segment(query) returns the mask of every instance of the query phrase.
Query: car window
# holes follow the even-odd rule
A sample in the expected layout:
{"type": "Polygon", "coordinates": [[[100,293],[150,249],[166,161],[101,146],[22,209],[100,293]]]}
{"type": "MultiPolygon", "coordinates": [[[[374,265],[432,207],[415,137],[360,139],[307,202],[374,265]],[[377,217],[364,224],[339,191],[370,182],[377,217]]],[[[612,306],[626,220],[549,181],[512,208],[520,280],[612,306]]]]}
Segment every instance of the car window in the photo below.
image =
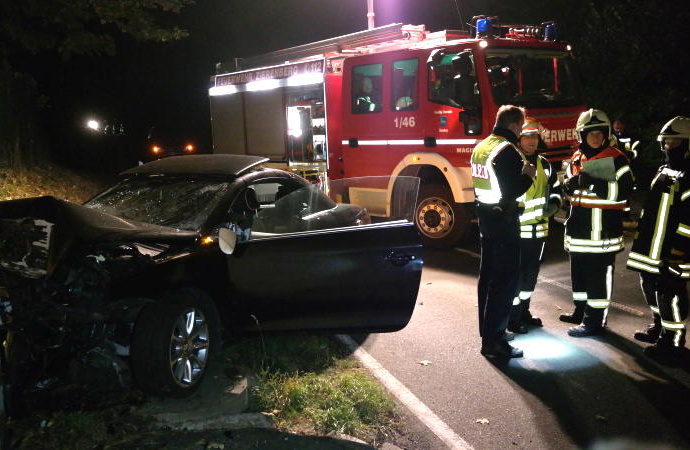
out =
{"type": "Polygon", "coordinates": [[[151,178],[124,180],[85,204],[87,206],[121,218],[188,230],[198,230],[206,220],[228,189],[231,182],[186,178],[151,177],[151,178]]]}
{"type": "Polygon", "coordinates": [[[250,240],[269,238],[296,233],[362,226],[383,222],[404,220],[412,223],[419,180],[414,177],[397,177],[392,183],[390,177],[364,177],[353,179],[330,180],[326,185],[311,184],[301,187],[280,185],[279,183],[265,184],[256,184],[248,187],[255,190],[258,203],[258,208],[253,216],[249,236],[250,240]]]}

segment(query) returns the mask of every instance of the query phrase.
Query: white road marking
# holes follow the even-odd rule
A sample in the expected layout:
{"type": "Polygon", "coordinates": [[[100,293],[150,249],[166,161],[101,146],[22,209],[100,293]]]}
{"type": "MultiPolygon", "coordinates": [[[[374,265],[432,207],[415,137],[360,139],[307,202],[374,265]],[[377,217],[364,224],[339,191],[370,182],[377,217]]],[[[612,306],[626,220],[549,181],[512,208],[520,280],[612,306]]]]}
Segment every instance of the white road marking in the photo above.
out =
{"type": "MultiPolygon", "coordinates": [[[[646,313],[640,310],[617,302],[612,301],[610,304],[611,307],[618,309],[639,317],[644,317],[646,313]]],[[[543,282],[562,289],[568,292],[571,292],[571,286],[565,284],[555,280],[541,276],[539,276],[537,281],[543,282]]],[[[455,251],[462,253],[467,254],[477,259],[480,259],[480,254],[472,251],[460,248],[454,248],[455,251]]]]}
{"type": "Polygon", "coordinates": [[[441,440],[451,449],[458,450],[473,450],[473,447],[459,436],[429,408],[423,403],[408,389],[379,363],[377,360],[362,348],[348,335],[336,335],[337,339],[346,346],[361,363],[404,405],[441,440]]]}

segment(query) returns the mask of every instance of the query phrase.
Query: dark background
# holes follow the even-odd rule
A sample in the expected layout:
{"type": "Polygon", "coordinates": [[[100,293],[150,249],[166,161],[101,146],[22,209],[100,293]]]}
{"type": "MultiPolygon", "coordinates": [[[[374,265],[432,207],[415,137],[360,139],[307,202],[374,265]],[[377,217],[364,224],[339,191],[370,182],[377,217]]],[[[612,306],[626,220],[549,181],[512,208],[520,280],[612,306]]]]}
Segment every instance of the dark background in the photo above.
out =
{"type": "MultiPolygon", "coordinates": [[[[217,62],[228,62],[237,57],[245,57],[363,30],[367,27],[366,0],[200,0],[175,16],[163,19],[190,32],[189,38],[169,43],[143,43],[116,32],[116,56],[74,56],[66,61],[47,51],[24,59],[15,65],[36,79],[38,91],[46,98],[41,113],[42,126],[52,158],[69,165],[98,166],[102,152],[113,146],[145,151],[145,137],[150,126],[173,139],[193,141],[202,151],[211,151],[210,117],[207,90],[217,62]],[[84,123],[88,117],[97,117],[110,124],[123,125],[127,138],[115,136],[84,144],[84,123]]],[[[426,25],[431,31],[463,28],[475,14],[499,15],[502,23],[538,23],[548,20],[559,21],[566,40],[572,43],[580,67],[588,104],[605,110],[612,118],[622,116],[640,133],[651,140],[665,121],[676,115],[690,115],[689,41],[690,2],[613,0],[609,2],[560,0],[508,2],[493,0],[375,0],[376,26],[397,22],[426,25]]]]}

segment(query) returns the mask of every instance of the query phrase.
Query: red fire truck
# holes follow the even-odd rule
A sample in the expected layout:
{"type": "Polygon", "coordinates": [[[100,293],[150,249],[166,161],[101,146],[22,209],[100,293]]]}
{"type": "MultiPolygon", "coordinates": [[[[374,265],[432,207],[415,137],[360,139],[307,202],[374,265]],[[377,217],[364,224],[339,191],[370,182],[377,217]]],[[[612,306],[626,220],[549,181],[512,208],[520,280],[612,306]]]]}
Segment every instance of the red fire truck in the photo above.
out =
{"type": "MultiPolygon", "coordinates": [[[[555,164],[571,156],[575,142],[574,126],[578,114],[585,109],[576,79],[570,45],[559,41],[555,22],[535,26],[499,24],[495,17],[474,17],[472,31],[427,31],[424,25],[394,24],[235,61],[231,71],[219,64],[217,74],[211,78],[210,97],[214,152],[265,155],[274,163],[321,181],[373,175],[412,175],[422,179],[414,218],[426,244],[439,247],[454,245],[470,227],[474,200],[469,161],[473,146],[492,131],[496,111],[501,104],[521,104],[544,125],[545,156],[555,164]]],[[[392,182],[385,186],[350,188],[350,201],[364,205],[374,217],[391,215],[392,182]]]]}

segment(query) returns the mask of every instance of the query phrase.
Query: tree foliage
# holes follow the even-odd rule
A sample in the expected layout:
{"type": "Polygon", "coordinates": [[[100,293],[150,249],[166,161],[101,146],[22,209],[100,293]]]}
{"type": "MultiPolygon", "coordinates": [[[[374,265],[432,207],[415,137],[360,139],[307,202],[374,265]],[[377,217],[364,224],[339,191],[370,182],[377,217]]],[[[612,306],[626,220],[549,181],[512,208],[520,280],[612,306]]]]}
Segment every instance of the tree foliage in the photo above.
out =
{"type": "Polygon", "coordinates": [[[31,73],[21,73],[27,66],[47,70],[40,64],[26,64],[30,59],[56,53],[65,59],[75,55],[94,55],[115,54],[116,36],[127,35],[141,41],[165,42],[186,37],[188,33],[171,23],[171,17],[178,13],[187,5],[192,4],[194,0],[0,0],[0,92],[7,93],[0,96],[0,110],[4,119],[0,124],[0,163],[19,168],[35,163],[46,151],[41,148],[41,129],[38,125],[41,107],[45,104],[45,99],[40,95],[31,73]]]}
{"type": "Polygon", "coordinates": [[[166,26],[162,23],[167,17],[167,13],[179,13],[184,6],[191,4],[194,0],[4,0],[0,0],[0,48],[4,51],[28,52],[34,54],[44,50],[56,51],[65,57],[75,54],[96,54],[113,53],[115,49],[113,37],[113,33],[120,32],[141,40],[163,42],[186,37],[187,32],[175,26],[166,26]]]}

